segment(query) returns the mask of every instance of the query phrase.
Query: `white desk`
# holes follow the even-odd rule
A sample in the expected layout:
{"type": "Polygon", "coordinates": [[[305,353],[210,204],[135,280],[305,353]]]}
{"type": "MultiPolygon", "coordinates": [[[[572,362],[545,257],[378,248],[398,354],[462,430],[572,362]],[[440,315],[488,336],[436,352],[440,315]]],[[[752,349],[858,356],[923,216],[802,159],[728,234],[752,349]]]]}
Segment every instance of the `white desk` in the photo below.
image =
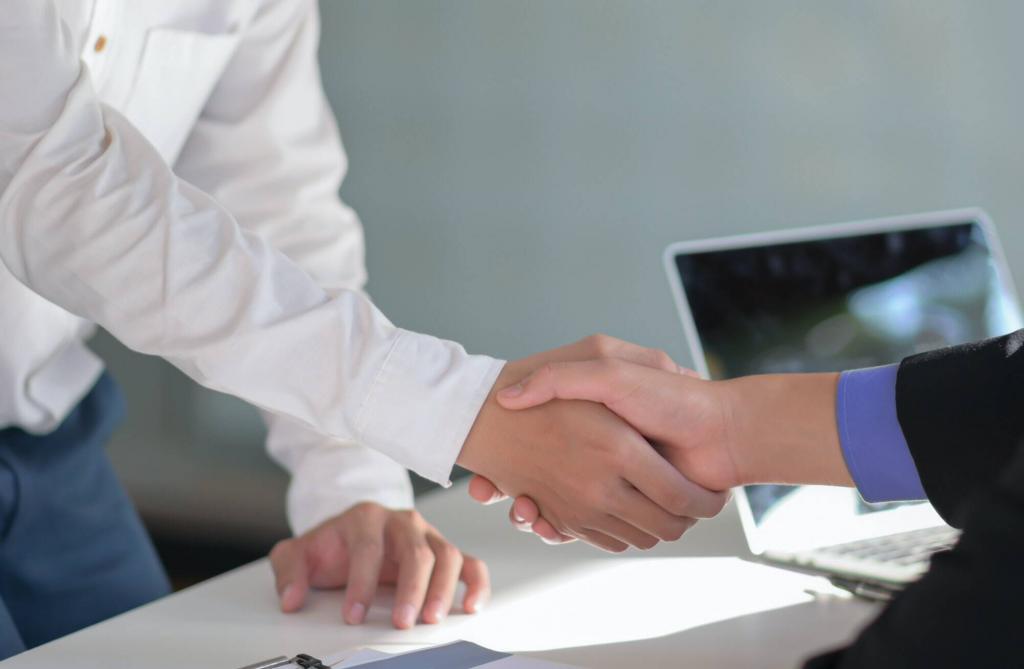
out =
{"type": "Polygon", "coordinates": [[[806,589],[829,590],[823,580],[723,556],[737,555],[743,544],[733,509],[691,531],[681,542],[648,552],[609,556],[583,546],[549,547],[508,527],[503,508],[480,508],[469,500],[463,485],[422,499],[420,510],[460,547],[489,561],[495,590],[491,604],[478,616],[453,615],[443,624],[401,632],[390,628],[389,593],[381,593],[364,626],[348,627],[341,622],[341,593],[317,592],[300,614],[279,614],[269,567],[265,559],[1,663],[2,669],[60,667],[83,669],[167,669],[236,667],[275,655],[305,652],[320,656],[367,645],[391,652],[462,638],[498,649],[517,651],[588,667],[736,667],[779,668],[796,666],[801,658],[849,639],[878,610],[868,603],[847,598],[810,596],[806,589]]]}

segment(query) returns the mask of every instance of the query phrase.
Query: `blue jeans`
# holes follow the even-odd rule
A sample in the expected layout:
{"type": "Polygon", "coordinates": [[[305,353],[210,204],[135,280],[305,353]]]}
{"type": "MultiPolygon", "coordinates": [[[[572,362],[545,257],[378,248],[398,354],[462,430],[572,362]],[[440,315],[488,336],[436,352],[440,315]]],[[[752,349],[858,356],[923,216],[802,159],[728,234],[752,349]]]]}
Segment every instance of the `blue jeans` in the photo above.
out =
{"type": "Polygon", "coordinates": [[[0,430],[0,660],[166,595],[170,590],[166,574],[131,503],[119,483],[103,448],[124,413],[124,401],[113,379],[105,374],[62,424],[50,434],[39,436],[14,428],[0,430]]]}

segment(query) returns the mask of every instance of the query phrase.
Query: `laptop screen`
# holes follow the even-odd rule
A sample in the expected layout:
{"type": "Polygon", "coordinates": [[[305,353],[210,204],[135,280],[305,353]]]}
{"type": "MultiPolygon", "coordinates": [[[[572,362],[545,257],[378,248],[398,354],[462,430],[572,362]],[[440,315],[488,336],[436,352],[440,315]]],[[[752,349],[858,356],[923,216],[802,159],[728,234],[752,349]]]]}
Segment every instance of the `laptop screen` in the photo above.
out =
{"type": "MultiPolygon", "coordinates": [[[[980,225],[970,221],[954,224],[735,247],[675,254],[674,262],[703,352],[708,375],[715,380],[753,374],[832,371],[893,363],[921,351],[1002,334],[1020,327],[1022,317],[980,225]]],[[[746,498],[753,523],[759,528],[767,524],[799,531],[803,537],[814,536],[807,523],[830,522],[833,527],[841,524],[840,515],[862,516],[898,508],[900,503],[867,504],[854,491],[834,489],[800,496],[801,486],[760,485],[746,487],[746,498]]]]}

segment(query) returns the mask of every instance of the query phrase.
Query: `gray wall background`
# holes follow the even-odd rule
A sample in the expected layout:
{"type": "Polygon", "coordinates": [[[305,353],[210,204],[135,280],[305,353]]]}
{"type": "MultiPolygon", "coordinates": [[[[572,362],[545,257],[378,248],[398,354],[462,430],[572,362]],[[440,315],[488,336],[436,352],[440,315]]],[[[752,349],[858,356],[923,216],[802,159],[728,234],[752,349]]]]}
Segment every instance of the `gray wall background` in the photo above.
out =
{"type": "MultiPolygon", "coordinates": [[[[599,331],[665,349],[683,363],[688,359],[660,265],[660,251],[669,241],[978,204],[994,216],[1021,285],[1024,253],[1024,155],[1018,127],[1024,108],[1020,71],[1024,4],[1007,1],[716,2],[636,0],[323,0],[323,80],[341,127],[352,166],[342,196],[360,212],[366,228],[371,295],[396,324],[460,341],[471,350],[513,359],[599,331]]],[[[102,337],[97,344],[128,389],[131,418],[112,448],[116,462],[147,517],[184,532],[247,540],[282,532],[281,498],[284,478],[262,454],[260,421],[249,407],[196,388],[160,361],[140,359],[102,337]]]]}

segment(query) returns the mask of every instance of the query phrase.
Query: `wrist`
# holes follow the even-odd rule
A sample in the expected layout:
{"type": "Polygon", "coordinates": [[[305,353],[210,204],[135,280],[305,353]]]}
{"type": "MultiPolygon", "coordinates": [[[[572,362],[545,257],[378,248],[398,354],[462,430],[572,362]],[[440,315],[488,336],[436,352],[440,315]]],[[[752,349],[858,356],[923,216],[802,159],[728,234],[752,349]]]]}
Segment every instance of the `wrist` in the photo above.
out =
{"type": "Polygon", "coordinates": [[[764,483],[839,485],[853,486],[841,451],[835,416],[835,400],[839,373],[787,374],[744,377],[724,382],[727,412],[731,426],[728,444],[741,485],[764,483]]]}
{"type": "Polygon", "coordinates": [[[518,363],[507,363],[498,375],[492,387],[487,394],[456,459],[456,464],[476,474],[489,476],[487,469],[487,442],[495,438],[493,427],[496,415],[505,411],[496,400],[497,391],[520,380],[526,375],[527,371],[520,369],[518,363]]]}
{"type": "Polygon", "coordinates": [[[489,415],[495,408],[492,401],[492,395],[489,394],[485,400],[456,459],[457,465],[476,474],[487,475],[481,470],[485,468],[482,461],[483,451],[482,443],[486,442],[486,435],[488,431],[489,415]]]}

